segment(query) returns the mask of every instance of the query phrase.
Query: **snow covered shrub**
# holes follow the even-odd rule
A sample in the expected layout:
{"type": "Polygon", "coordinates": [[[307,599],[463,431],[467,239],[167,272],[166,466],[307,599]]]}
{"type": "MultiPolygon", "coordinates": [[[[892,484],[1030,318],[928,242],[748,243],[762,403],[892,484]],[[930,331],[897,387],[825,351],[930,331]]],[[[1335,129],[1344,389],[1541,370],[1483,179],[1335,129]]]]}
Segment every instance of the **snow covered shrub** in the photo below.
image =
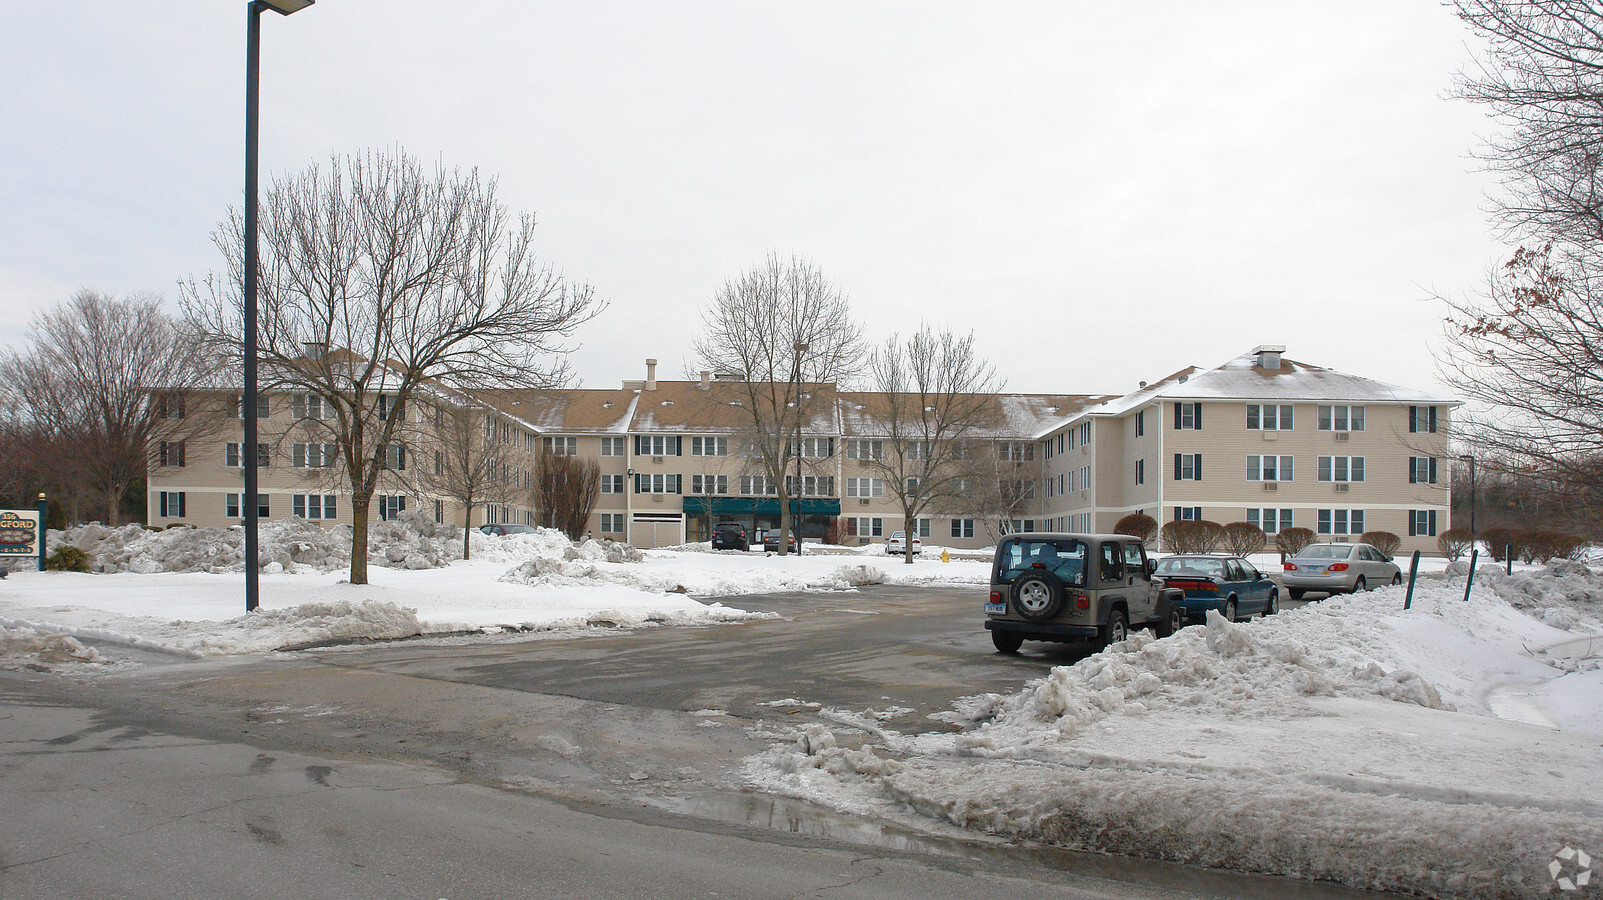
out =
{"type": "Polygon", "coordinates": [[[1386,556],[1394,556],[1400,548],[1402,542],[1400,537],[1394,533],[1383,531],[1366,531],[1360,537],[1360,542],[1369,544],[1386,556]]]}
{"type": "Polygon", "coordinates": [[[59,547],[46,558],[45,565],[45,570],[56,571],[86,572],[90,570],[88,556],[82,549],[68,545],[59,547]]]}
{"type": "Polygon", "coordinates": [[[1278,551],[1286,556],[1292,556],[1316,540],[1317,534],[1310,529],[1302,527],[1285,528],[1275,536],[1275,545],[1278,551]]]}
{"type": "Polygon", "coordinates": [[[1243,556],[1263,549],[1267,537],[1262,529],[1248,522],[1232,522],[1223,526],[1222,542],[1226,550],[1233,555],[1243,556]]]}
{"type": "Polygon", "coordinates": [[[1466,529],[1458,529],[1454,528],[1442,532],[1438,537],[1437,546],[1444,557],[1455,561],[1462,557],[1470,548],[1472,542],[1470,532],[1466,529]]]}

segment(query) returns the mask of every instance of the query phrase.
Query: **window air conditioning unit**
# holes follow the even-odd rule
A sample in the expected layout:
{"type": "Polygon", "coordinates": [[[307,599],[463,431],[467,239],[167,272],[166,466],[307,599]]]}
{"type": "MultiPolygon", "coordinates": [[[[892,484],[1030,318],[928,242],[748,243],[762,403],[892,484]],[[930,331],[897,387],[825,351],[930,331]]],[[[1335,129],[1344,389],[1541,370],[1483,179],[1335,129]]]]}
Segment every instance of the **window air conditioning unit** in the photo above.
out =
{"type": "Polygon", "coordinates": [[[867,505],[871,502],[869,498],[861,498],[859,501],[861,505],[867,505]]]}
{"type": "Polygon", "coordinates": [[[651,494],[653,503],[661,503],[665,501],[665,496],[661,494],[651,494]]]}
{"type": "Polygon", "coordinates": [[[1350,537],[1346,535],[1337,535],[1333,537],[1333,542],[1345,543],[1350,541],[1350,537]]]}
{"type": "Polygon", "coordinates": [[[1342,431],[1337,431],[1334,435],[1336,441],[1348,441],[1350,438],[1350,432],[1342,431]]]}
{"type": "Polygon", "coordinates": [[[1343,482],[1337,482],[1334,487],[1336,492],[1348,492],[1351,484],[1343,482]]]}
{"type": "Polygon", "coordinates": [[[1278,482],[1270,481],[1265,481],[1262,486],[1264,491],[1278,491],[1278,482]]]}
{"type": "Polygon", "coordinates": [[[651,460],[655,463],[661,463],[665,460],[663,456],[653,456],[651,460]]]}

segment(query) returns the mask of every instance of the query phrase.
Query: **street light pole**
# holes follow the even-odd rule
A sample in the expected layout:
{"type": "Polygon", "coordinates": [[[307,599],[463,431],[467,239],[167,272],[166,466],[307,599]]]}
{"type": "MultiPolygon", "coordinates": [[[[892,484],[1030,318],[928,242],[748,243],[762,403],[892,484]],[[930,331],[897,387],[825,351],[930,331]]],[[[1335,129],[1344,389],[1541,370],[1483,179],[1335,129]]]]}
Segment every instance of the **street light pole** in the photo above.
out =
{"type": "Polygon", "coordinates": [[[796,453],[796,478],[795,491],[796,511],[792,525],[797,545],[797,554],[801,555],[802,540],[800,524],[803,490],[801,430],[802,420],[801,373],[800,368],[802,355],[809,350],[809,344],[797,340],[794,344],[795,353],[794,376],[794,397],[796,409],[795,445],[796,453]]]}
{"type": "Polygon", "coordinates": [[[247,5],[247,41],[245,167],[243,310],[243,388],[240,411],[244,426],[243,456],[244,492],[241,499],[245,523],[244,558],[247,613],[259,606],[259,449],[257,345],[258,205],[257,199],[260,13],[269,9],[286,16],[313,4],[316,0],[252,0],[247,5]]]}

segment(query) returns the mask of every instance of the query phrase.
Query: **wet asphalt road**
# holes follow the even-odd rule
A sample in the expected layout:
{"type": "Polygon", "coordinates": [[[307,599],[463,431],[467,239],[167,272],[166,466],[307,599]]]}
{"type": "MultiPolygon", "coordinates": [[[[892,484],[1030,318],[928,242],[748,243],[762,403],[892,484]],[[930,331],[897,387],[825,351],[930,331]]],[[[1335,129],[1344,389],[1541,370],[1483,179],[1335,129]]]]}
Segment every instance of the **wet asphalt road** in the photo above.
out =
{"type": "Polygon", "coordinates": [[[1291,881],[970,840],[940,832],[916,834],[741,790],[739,764],[827,708],[886,711],[888,726],[904,732],[952,728],[928,717],[964,695],[1017,691],[1027,680],[1083,657],[1089,648],[1029,643],[1018,657],[995,654],[981,625],[984,587],[878,587],[848,594],[794,593],[730,599],[729,605],[778,615],[775,619],[720,626],[406,642],[285,654],[265,659],[151,664],[113,678],[63,679],[32,673],[0,673],[0,802],[28,814],[0,817],[0,897],[176,895],[454,897],[548,896],[1179,897],[1357,897],[1357,892],[1291,881]]]}

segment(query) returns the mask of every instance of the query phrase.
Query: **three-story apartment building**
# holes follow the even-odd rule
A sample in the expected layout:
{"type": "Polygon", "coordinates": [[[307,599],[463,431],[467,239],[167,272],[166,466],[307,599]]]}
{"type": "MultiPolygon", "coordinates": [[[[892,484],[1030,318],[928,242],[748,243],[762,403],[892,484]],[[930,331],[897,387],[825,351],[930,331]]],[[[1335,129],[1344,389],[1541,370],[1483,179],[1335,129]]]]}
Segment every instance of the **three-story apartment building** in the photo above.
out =
{"type": "MultiPolygon", "coordinates": [[[[895,530],[911,530],[932,546],[986,547],[1004,530],[1109,531],[1121,516],[1138,511],[1161,521],[1198,518],[1253,522],[1271,535],[1290,526],[1310,527],[1326,540],[1354,539],[1368,529],[1402,535],[1405,549],[1434,549],[1435,535],[1449,527],[1448,425],[1456,400],[1289,360],[1280,347],[1264,346],[1212,369],[1187,368],[1124,396],[1008,393],[987,397],[984,424],[966,436],[988,464],[974,467],[956,492],[907,523],[883,457],[895,448],[876,412],[884,397],[809,384],[810,403],[785,481],[799,507],[804,537],[854,544],[882,542],[895,530]]],[[[597,463],[600,485],[591,533],[652,548],[708,538],[712,524],[736,520],[757,531],[779,526],[778,486],[754,457],[751,419],[737,375],[659,382],[649,360],[646,378],[616,388],[482,395],[488,431],[543,454],[572,456],[597,463]]],[[[313,441],[291,439],[309,410],[283,397],[268,399],[261,425],[268,463],[261,471],[263,517],[298,516],[323,523],[349,522],[348,491],[308,470],[328,452],[313,441]]],[[[239,442],[221,435],[212,447],[179,449],[174,462],[150,471],[150,523],[224,524],[239,519],[239,442]]],[[[444,521],[463,521],[461,505],[398,471],[374,505],[381,515],[419,508],[444,521]]],[[[485,503],[473,521],[539,521],[532,492],[524,503],[485,503]]],[[[403,439],[394,463],[429,466],[429,451],[418,446],[407,457],[403,439]]]]}

